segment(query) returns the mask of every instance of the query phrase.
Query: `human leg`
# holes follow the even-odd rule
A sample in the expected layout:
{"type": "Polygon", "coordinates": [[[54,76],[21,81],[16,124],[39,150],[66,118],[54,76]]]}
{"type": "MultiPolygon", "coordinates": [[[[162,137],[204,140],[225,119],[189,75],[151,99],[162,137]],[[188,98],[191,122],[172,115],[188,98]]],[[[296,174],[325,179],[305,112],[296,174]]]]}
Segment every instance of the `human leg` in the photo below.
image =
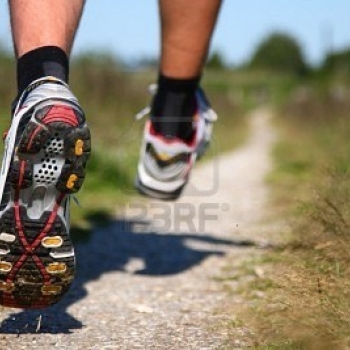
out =
{"type": "Polygon", "coordinates": [[[81,16],[83,8],[84,0],[47,0],[43,1],[37,0],[9,0],[11,20],[12,33],[17,58],[20,57],[26,53],[37,48],[45,46],[55,46],[59,47],[69,55],[72,47],[73,41],[81,16]]]}
{"type": "Polygon", "coordinates": [[[211,38],[219,11],[221,0],[159,0],[162,33],[161,40],[161,60],[157,91],[151,105],[151,122],[146,123],[145,136],[141,152],[136,186],[141,193],[162,199],[175,199],[180,195],[188,180],[190,171],[196,160],[204,151],[210,140],[211,134],[211,124],[216,117],[199,86],[202,70],[204,66],[211,38]]]}
{"type": "Polygon", "coordinates": [[[84,5],[84,0],[72,0],[68,1],[62,0],[57,1],[53,0],[40,1],[36,0],[9,0],[12,33],[17,63],[18,94],[20,95],[23,91],[32,81],[45,76],[54,76],[66,82],[68,81],[69,71],[69,57],[84,5]]]}
{"type": "Polygon", "coordinates": [[[159,0],[159,7],[161,23],[161,48],[160,71],[158,82],[158,90],[153,103],[154,128],[163,135],[176,136],[186,140],[191,136],[192,126],[191,120],[196,108],[196,101],[195,94],[199,85],[211,38],[219,11],[221,0],[196,0],[192,1],[180,0],[159,0]]]}
{"type": "Polygon", "coordinates": [[[11,0],[10,4],[12,29],[17,61],[18,83],[19,92],[13,114],[12,123],[5,140],[5,149],[0,181],[0,240],[2,255],[0,266],[0,304],[13,307],[34,308],[44,307],[57,302],[69,288],[73,279],[75,267],[74,251],[69,235],[69,195],[79,190],[84,179],[86,162],[90,152],[90,136],[83,113],[77,100],[68,88],[68,58],[81,14],[83,4],[83,0],[11,0]]]}
{"type": "Polygon", "coordinates": [[[216,22],[222,0],[159,0],[160,15],[161,21],[161,57],[160,70],[163,75],[170,77],[181,79],[186,79],[200,76],[206,59],[211,38],[216,22]]]}

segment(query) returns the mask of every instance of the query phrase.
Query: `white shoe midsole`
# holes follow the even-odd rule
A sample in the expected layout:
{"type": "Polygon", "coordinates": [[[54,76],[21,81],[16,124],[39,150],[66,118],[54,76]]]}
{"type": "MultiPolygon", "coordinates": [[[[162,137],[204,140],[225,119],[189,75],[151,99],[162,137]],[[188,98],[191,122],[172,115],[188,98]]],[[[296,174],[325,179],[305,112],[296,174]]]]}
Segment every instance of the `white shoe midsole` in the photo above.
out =
{"type": "Polygon", "coordinates": [[[187,177],[176,180],[169,182],[164,182],[158,181],[154,178],[148,175],[148,174],[145,170],[143,164],[141,163],[138,167],[138,173],[139,179],[143,185],[151,189],[162,192],[171,193],[177,190],[183,186],[187,181],[187,177]]]}

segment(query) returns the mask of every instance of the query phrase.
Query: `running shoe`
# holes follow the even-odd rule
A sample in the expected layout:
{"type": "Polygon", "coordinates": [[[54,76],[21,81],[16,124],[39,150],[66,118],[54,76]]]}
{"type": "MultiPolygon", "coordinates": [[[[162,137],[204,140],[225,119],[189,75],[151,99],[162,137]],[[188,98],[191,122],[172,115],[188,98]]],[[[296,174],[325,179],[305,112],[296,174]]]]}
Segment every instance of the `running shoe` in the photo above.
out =
{"type": "Polygon", "coordinates": [[[53,77],[47,77],[35,81],[24,91],[15,108],[11,126],[5,138],[5,147],[0,180],[0,304],[7,307],[36,308],[46,307],[57,302],[68,290],[73,280],[75,268],[75,259],[73,246],[69,234],[69,196],[79,190],[85,177],[85,166],[90,153],[91,142],[89,129],[86,124],[84,114],[77,101],[65,83],[53,77]]]}
{"type": "MultiPolygon", "coordinates": [[[[193,118],[193,136],[189,141],[185,141],[178,138],[167,138],[157,133],[154,129],[150,119],[146,121],[143,142],[141,148],[140,157],[135,185],[136,189],[142,194],[154,198],[164,200],[175,200],[180,196],[184,188],[188,182],[191,171],[197,159],[203,156],[210,143],[213,123],[218,117],[211,107],[203,91],[199,88],[196,94],[197,106],[197,111],[193,118]]],[[[150,107],[148,107],[135,116],[138,120],[150,112],[150,107]]]]}

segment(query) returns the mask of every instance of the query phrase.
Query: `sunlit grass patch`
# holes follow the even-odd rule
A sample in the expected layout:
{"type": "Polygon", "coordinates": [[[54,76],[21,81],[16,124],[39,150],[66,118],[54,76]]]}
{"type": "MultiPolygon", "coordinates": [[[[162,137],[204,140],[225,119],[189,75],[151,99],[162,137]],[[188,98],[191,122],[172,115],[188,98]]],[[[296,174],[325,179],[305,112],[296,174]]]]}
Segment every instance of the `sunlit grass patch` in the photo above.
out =
{"type": "MultiPolygon", "coordinates": [[[[251,321],[258,335],[256,340],[262,349],[276,343],[276,348],[284,348],[284,343],[291,344],[291,349],[345,349],[350,347],[349,331],[350,327],[350,208],[349,204],[350,196],[350,99],[341,98],[333,93],[332,87],[316,90],[314,87],[300,99],[295,99],[295,93],[279,113],[276,123],[280,133],[280,141],[276,146],[273,154],[277,164],[268,179],[275,192],[272,207],[291,223],[292,235],[287,242],[272,254],[280,257],[279,261],[274,262],[266,277],[272,281],[266,284],[264,280],[251,281],[247,288],[262,290],[264,294],[262,299],[251,294],[252,305],[246,312],[245,322],[251,321]]],[[[349,94],[350,88],[344,92],[349,94]]]]}

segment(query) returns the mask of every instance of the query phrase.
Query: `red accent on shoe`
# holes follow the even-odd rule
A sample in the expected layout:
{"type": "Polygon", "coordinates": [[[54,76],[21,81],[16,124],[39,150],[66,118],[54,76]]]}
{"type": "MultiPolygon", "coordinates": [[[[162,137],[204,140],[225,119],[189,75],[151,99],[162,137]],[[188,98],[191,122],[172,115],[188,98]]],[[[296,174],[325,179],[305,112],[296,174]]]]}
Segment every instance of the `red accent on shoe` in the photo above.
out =
{"type": "Polygon", "coordinates": [[[37,125],[39,126],[35,129],[30,137],[27,147],[27,150],[30,150],[31,147],[34,139],[37,134],[41,131],[43,127],[41,125],[37,125]]]}
{"type": "Polygon", "coordinates": [[[184,143],[190,147],[192,147],[195,145],[196,135],[197,132],[196,127],[193,131],[193,133],[190,139],[188,140],[184,140],[177,137],[171,138],[164,137],[163,135],[155,131],[155,130],[151,121],[149,120],[145,123],[148,123],[149,132],[151,135],[163,140],[161,141],[167,144],[172,144],[180,142],[184,143]]]}
{"type": "MultiPolygon", "coordinates": [[[[54,223],[57,215],[58,210],[66,194],[61,193],[57,199],[54,207],[48,219],[44,228],[35,239],[33,243],[29,244],[25,235],[20,215],[19,192],[18,188],[15,194],[14,205],[16,225],[21,243],[25,251],[16,262],[6,280],[7,283],[12,283],[17,273],[28,258],[30,256],[38,269],[43,279],[44,285],[50,285],[50,277],[45,268],[44,264],[35,252],[36,249],[49,231],[54,223]]],[[[22,307],[13,297],[11,292],[3,292],[3,298],[7,306],[22,307]]],[[[40,303],[40,300],[31,306],[31,308],[36,308],[46,306],[46,302],[40,303]]],[[[20,177],[19,184],[21,181],[21,175],[20,177]]]]}
{"type": "Polygon", "coordinates": [[[78,120],[72,108],[64,106],[53,106],[42,120],[43,124],[47,124],[55,122],[63,122],[74,127],[79,125],[78,120]]]}
{"type": "Polygon", "coordinates": [[[20,164],[20,172],[19,177],[18,186],[20,189],[23,181],[24,173],[25,173],[26,161],[21,161],[20,164]]]}

